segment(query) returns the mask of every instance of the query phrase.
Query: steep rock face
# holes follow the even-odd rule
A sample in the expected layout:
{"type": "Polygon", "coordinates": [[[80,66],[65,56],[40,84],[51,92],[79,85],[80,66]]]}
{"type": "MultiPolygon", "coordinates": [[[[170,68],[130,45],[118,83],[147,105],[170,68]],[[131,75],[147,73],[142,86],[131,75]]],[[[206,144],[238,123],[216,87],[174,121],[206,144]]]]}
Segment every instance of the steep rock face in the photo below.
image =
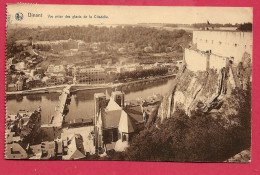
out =
{"type": "Polygon", "coordinates": [[[158,115],[162,121],[166,118],[172,117],[178,108],[179,109],[184,110],[187,115],[190,116],[194,113],[213,113],[220,109],[226,97],[230,95],[232,90],[236,87],[234,76],[231,71],[230,67],[222,69],[218,72],[214,70],[210,70],[203,72],[194,72],[190,71],[184,67],[177,77],[175,83],[172,87],[172,89],[168,96],[164,98],[159,109],[158,115]]]}

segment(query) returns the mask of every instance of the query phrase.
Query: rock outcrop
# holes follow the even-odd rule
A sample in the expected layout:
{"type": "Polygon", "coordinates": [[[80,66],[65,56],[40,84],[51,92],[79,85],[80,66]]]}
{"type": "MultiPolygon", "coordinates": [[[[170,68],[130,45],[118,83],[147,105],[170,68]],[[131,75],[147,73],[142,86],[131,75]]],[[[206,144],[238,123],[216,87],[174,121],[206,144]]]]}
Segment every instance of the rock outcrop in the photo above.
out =
{"type": "MultiPolygon", "coordinates": [[[[158,116],[161,120],[161,121],[169,117],[173,117],[175,112],[179,109],[184,110],[187,115],[191,116],[194,114],[213,114],[220,111],[222,106],[227,98],[231,95],[233,89],[237,88],[246,89],[250,83],[251,70],[249,64],[241,63],[240,67],[236,67],[230,62],[228,66],[223,68],[219,71],[214,70],[210,69],[206,71],[200,72],[193,72],[189,70],[184,66],[177,76],[175,82],[172,86],[172,90],[168,93],[170,94],[164,98],[158,111],[158,116]]],[[[225,112],[230,115],[230,110],[225,112]]]]}

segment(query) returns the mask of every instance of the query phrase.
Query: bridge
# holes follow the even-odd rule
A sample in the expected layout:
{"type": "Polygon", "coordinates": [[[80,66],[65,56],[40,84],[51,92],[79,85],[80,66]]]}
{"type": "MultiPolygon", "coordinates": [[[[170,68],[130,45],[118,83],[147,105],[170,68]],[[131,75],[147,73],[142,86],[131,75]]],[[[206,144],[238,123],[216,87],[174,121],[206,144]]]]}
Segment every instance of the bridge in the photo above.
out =
{"type": "Polygon", "coordinates": [[[62,126],[65,115],[65,114],[68,109],[67,105],[68,105],[70,98],[70,93],[71,85],[67,85],[62,91],[61,95],[59,97],[59,103],[55,108],[55,113],[50,122],[51,123],[46,124],[42,124],[41,128],[42,127],[50,127],[61,128],[62,126]]]}

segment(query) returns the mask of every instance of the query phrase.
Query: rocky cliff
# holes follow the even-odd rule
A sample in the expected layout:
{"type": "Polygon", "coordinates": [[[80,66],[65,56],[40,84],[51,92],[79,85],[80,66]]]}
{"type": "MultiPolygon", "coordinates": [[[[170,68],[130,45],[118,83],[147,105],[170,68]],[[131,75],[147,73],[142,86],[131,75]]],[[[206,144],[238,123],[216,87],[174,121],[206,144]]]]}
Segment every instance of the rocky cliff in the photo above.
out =
{"type": "MultiPolygon", "coordinates": [[[[172,89],[166,97],[164,98],[158,111],[158,116],[162,121],[167,118],[174,117],[174,113],[178,110],[184,110],[187,115],[191,117],[195,114],[198,115],[202,114],[202,113],[211,115],[216,118],[218,117],[227,118],[233,115],[236,115],[240,103],[239,98],[232,96],[232,92],[236,89],[242,89],[246,90],[250,85],[251,71],[251,67],[248,60],[249,60],[248,55],[246,55],[242,62],[237,66],[235,66],[230,62],[226,68],[223,68],[219,71],[209,69],[209,70],[201,72],[193,72],[185,68],[185,64],[177,76],[175,82],[172,86],[172,89]]],[[[233,120],[231,124],[240,124],[234,120],[233,120]]],[[[226,122],[230,124],[230,120],[226,122]]]]}

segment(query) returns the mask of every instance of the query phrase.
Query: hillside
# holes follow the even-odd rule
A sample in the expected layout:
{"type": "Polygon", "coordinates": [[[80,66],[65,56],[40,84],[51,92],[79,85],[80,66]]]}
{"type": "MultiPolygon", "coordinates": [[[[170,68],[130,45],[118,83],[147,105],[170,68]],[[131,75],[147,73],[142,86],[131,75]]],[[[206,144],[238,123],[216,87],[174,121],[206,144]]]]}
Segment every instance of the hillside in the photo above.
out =
{"type": "MultiPolygon", "coordinates": [[[[245,61],[236,67],[231,64],[219,72],[211,70],[204,72],[191,72],[184,67],[179,73],[169,95],[164,98],[159,108],[152,112],[145,130],[141,131],[133,140],[129,148],[123,153],[117,153],[107,156],[109,160],[167,161],[206,162],[223,162],[244,150],[250,148],[251,142],[251,85],[250,81],[251,69],[245,61]]],[[[250,156],[249,154],[247,160],[250,161],[250,156]]]]}

